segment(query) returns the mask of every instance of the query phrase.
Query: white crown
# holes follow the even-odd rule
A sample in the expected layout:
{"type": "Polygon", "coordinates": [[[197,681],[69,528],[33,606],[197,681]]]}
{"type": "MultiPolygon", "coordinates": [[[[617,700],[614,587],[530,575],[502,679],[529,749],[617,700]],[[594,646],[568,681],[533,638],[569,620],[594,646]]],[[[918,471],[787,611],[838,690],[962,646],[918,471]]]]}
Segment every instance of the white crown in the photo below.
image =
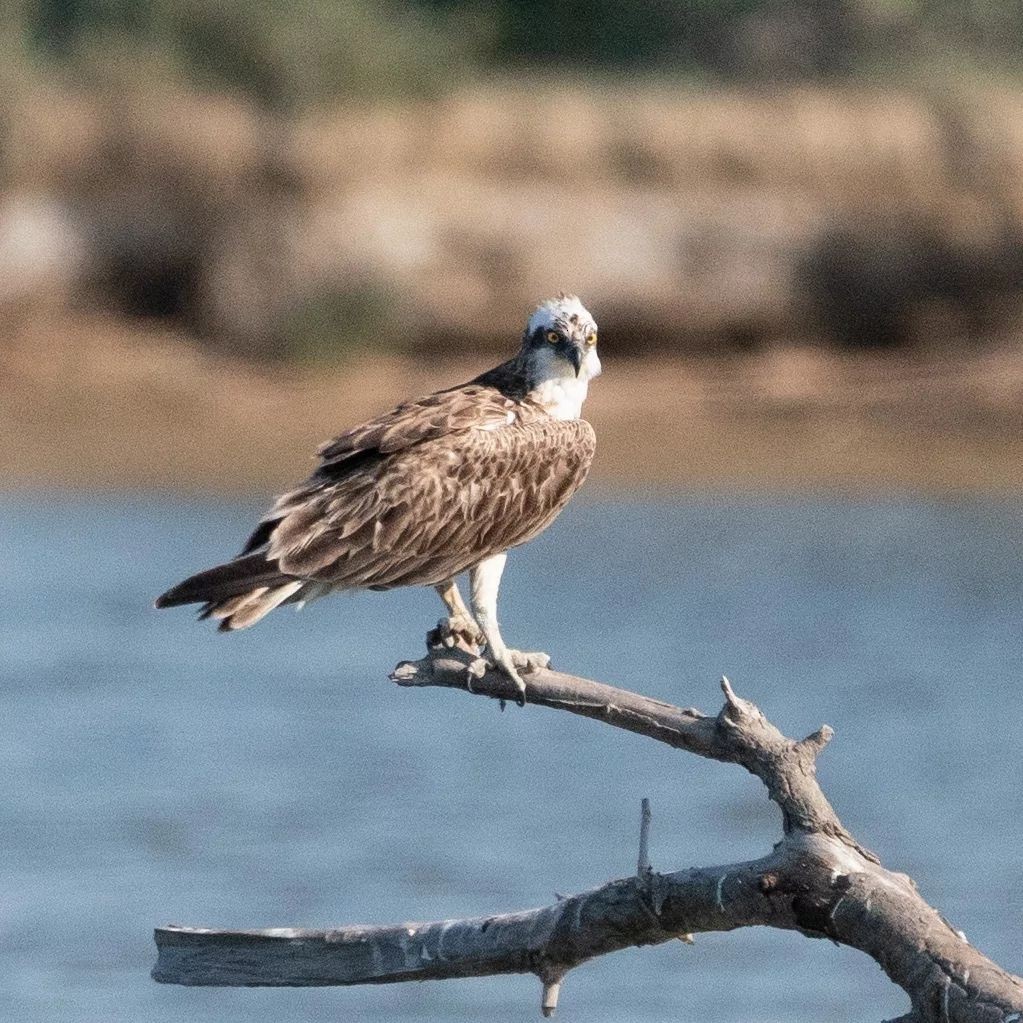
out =
{"type": "Polygon", "coordinates": [[[540,304],[530,317],[526,328],[527,334],[531,334],[538,329],[551,327],[560,322],[568,322],[574,314],[579,322],[595,324],[593,318],[575,295],[561,295],[556,298],[549,299],[540,304]]]}

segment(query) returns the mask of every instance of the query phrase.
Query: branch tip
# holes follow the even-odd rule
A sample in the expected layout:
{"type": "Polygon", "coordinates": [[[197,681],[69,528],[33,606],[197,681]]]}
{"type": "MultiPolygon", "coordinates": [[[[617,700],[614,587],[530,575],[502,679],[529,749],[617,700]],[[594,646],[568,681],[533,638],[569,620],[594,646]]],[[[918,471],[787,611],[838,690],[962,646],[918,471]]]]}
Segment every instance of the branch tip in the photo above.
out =
{"type": "Polygon", "coordinates": [[[817,730],[804,738],[798,745],[804,748],[809,749],[816,755],[820,753],[831,740],[834,735],[834,731],[829,725],[824,724],[817,730]]]}
{"type": "Polygon", "coordinates": [[[391,673],[389,677],[391,681],[400,684],[407,683],[416,677],[419,673],[422,667],[420,662],[406,660],[399,663],[391,673]]]}
{"type": "Polygon", "coordinates": [[[762,714],[754,704],[738,696],[734,690],[727,676],[721,676],[720,685],[725,697],[725,704],[718,715],[718,721],[730,724],[737,724],[745,718],[757,719],[762,718],[762,714]]]}
{"type": "Polygon", "coordinates": [[[649,798],[643,797],[641,801],[641,816],[638,859],[637,868],[637,876],[642,879],[648,875],[651,869],[648,850],[650,825],[652,816],[649,798]]]}
{"type": "Polygon", "coordinates": [[[727,676],[721,676],[720,685],[725,697],[725,706],[720,714],[735,718],[741,718],[746,715],[756,716],[760,714],[758,708],[750,702],[739,697],[735,692],[727,676]]]}

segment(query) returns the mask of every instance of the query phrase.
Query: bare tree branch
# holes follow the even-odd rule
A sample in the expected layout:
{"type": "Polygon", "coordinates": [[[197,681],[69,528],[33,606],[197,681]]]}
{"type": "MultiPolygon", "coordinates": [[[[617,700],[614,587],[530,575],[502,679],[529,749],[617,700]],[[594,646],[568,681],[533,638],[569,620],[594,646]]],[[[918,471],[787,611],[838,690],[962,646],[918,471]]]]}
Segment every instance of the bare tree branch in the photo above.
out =
{"type": "MultiPolygon", "coordinates": [[[[726,678],[720,681],[727,702],[715,718],[694,709],[683,709],[626,690],[550,670],[539,670],[527,676],[527,703],[568,711],[605,722],[713,760],[738,764],[765,782],[770,798],[782,808],[784,832],[799,830],[833,835],[876,862],[876,857],[855,842],[843,826],[815,779],[815,760],[834,734],[826,724],[799,743],[787,738],[752,704],[736,696],[726,678]]],[[[401,686],[444,686],[498,699],[510,699],[510,682],[496,670],[477,675],[480,660],[460,650],[442,650],[419,661],[400,663],[390,677],[401,686]]]]}
{"type": "MultiPolygon", "coordinates": [[[[715,760],[738,764],[761,779],[783,814],[784,837],[771,854],[756,861],[661,874],[645,869],[642,853],[637,874],[539,909],[474,919],[318,931],[284,930],[235,932],[173,927],[157,929],[158,961],[152,976],[161,982],[189,984],[276,985],[362,984],[531,972],[542,980],[542,1014],[552,1015],[565,973],[591,958],[627,947],[690,938],[690,934],[765,925],[829,939],[865,952],[909,995],[912,1009],[898,1023],[987,1023],[1023,1021],[1023,981],[988,960],[921,898],[911,878],[887,870],[845,830],[817,783],[814,763],[833,733],[826,725],[800,742],[785,737],[753,704],[740,698],[723,679],[725,705],[715,718],[581,678],[541,669],[526,676],[527,702],[582,714],[715,760]]],[[[514,696],[504,675],[482,670],[471,654],[445,648],[418,662],[400,664],[391,679],[403,686],[444,686],[498,699],[514,696]]]]}

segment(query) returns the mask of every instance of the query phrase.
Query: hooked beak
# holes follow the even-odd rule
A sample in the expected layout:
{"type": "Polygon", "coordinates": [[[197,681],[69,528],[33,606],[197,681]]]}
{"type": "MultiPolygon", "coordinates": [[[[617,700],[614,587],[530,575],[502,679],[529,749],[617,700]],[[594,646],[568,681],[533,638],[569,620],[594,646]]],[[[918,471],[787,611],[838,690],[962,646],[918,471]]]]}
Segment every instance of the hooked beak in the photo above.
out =
{"type": "Polygon", "coordinates": [[[582,346],[574,343],[570,347],[568,358],[574,368],[576,377],[579,376],[586,353],[582,346]]]}

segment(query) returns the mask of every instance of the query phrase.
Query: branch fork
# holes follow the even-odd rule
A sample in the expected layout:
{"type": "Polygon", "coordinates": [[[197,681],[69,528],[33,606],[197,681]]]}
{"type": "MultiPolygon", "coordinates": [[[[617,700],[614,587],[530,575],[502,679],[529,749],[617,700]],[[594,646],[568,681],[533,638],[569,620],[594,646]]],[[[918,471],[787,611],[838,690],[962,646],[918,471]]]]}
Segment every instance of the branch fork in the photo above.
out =
{"type": "MultiPolygon", "coordinates": [[[[909,995],[911,1010],[897,1023],[1023,1023],[1023,981],[987,959],[922,899],[910,878],[888,870],[846,830],[816,781],[815,762],[834,734],[826,724],[798,742],[783,735],[753,703],[737,695],[726,677],[720,681],[725,706],[713,717],[547,668],[525,674],[527,705],[550,707],[598,720],[706,758],[739,765],[761,781],[780,810],[783,838],[760,860],[660,874],[649,863],[650,807],[643,799],[636,874],[534,910],[473,919],[315,931],[291,929],[239,932],[173,927],[157,928],[158,960],[152,976],[165,983],[249,985],[361,984],[533,972],[542,982],[541,1013],[554,1014],[565,974],[585,961],[619,949],[679,939],[691,943],[693,934],[762,925],[797,931],[863,950],[909,995]]],[[[399,663],[390,679],[405,688],[444,687],[501,700],[511,697],[508,680],[467,649],[441,643],[422,660],[399,663]]]]}

